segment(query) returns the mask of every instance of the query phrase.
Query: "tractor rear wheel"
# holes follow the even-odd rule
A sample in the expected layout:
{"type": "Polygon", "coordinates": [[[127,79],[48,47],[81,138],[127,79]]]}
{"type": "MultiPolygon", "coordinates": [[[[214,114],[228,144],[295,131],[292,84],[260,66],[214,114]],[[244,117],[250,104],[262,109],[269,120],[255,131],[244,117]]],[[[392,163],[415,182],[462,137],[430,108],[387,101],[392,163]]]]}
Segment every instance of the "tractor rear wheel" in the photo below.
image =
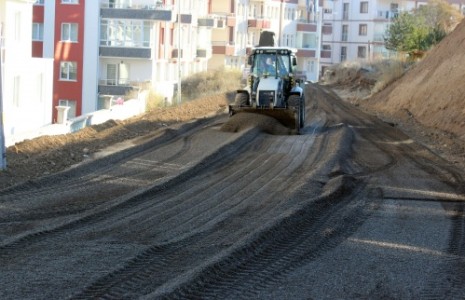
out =
{"type": "Polygon", "coordinates": [[[290,95],[288,99],[288,106],[293,108],[297,111],[296,122],[296,129],[299,130],[304,127],[304,110],[302,98],[298,95],[290,95]]]}
{"type": "Polygon", "coordinates": [[[245,93],[237,93],[235,97],[235,105],[240,107],[243,106],[247,106],[249,105],[248,100],[248,95],[245,93]]]}

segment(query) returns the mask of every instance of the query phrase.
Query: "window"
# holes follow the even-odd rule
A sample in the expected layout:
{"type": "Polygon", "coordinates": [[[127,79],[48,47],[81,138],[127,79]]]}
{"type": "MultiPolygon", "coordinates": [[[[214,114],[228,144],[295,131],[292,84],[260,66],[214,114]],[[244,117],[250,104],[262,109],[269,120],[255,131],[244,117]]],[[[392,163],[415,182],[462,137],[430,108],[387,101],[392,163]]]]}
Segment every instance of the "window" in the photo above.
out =
{"type": "Polygon", "coordinates": [[[342,33],[341,40],[344,41],[348,41],[348,25],[342,25],[342,33]]]}
{"type": "Polygon", "coordinates": [[[367,48],[364,46],[359,46],[358,49],[358,58],[366,58],[367,56],[367,48]]]}
{"type": "Polygon", "coordinates": [[[331,58],[332,53],[331,49],[331,45],[327,44],[323,44],[325,45],[322,45],[322,49],[320,54],[321,58],[331,58]]]}
{"type": "Polygon", "coordinates": [[[127,85],[129,81],[129,65],[124,63],[123,60],[121,63],[117,64],[107,64],[106,68],[106,72],[107,76],[106,83],[108,85],[127,85]]]}
{"type": "Polygon", "coordinates": [[[67,116],[68,118],[66,119],[75,118],[76,116],[76,101],[72,100],[64,99],[60,99],[58,105],[60,106],[64,106],[69,107],[68,113],[67,116]]]}
{"type": "Polygon", "coordinates": [[[368,13],[368,3],[367,1],[364,1],[360,2],[360,13],[368,13]]]}
{"type": "Polygon", "coordinates": [[[33,23],[32,28],[32,40],[35,41],[43,41],[43,32],[44,24],[42,23],[33,23]]]}
{"type": "Polygon", "coordinates": [[[367,34],[367,24],[359,24],[359,35],[362,36],[366,36],[367,34]]]}
{"type": "Polygon", "coordinates": [[[61,3],[64,4],[78,4],[79,2],[79,0],[61,0],[61,3]]]}
{"type": "Polygon", "coordinates": [[[78,40],[78,24],[74,23],[62,23],[61,30],[61,41],[77,42],[78,40]]]}
{"type": "Polygon", "coordinates": [[[60,63],[60,80],[73,80],[73,81],[77,80],[77,63],[75,62],[69,62],[65,61],[60,63]]]}
{"type": "MultiPolygon", "coordinates": [[[[150,47],[150,36],[151,26],[149,21],[135,20],[112,20],[104,19],[101,21],[100,38],[100,46],[113,46],[136,47],[150,47]]],[[[168,36],[172,38],[172,34],[168,36]]]]}
{"type": "Polygon", "coordinates": [[[348,20],[349,16],[349,3],[343,3],[343,20],[348,20]]]}
{"type": "Polygon", "coordinates": [[[44,0],[36,0],[34,4],[37,5],[44,5],[44,0]]]}
{"type": "Polygon", "coordinates": [[[347,48],[346,46],[342,46],[341,49],[341,62],[344,62],[347,58],[347,48]]]}

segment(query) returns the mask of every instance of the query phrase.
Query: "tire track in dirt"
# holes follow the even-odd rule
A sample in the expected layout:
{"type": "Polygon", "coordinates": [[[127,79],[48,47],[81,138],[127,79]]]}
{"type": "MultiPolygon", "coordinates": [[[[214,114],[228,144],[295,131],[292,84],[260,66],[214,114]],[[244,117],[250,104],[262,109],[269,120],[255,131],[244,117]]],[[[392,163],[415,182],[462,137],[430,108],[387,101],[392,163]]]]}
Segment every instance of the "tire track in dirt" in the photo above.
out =
{"type": "MultiPolygon", "coordinates": [[[[37,283],[48,282],[40,288],[42,298],[58,298],[87,299],[91,298],[244,299],[266,299],[269,292],[279,287],[295,271],[312,264],[326,266],[324,260],[345,245],[349,237],[359,233],[367,220],[380,225],[371,217],[384,202],[386,190],[401,200],[404,195],[415,198],[415,190],[403,193],[402,188],[424,187],[436,179],[421,179],[423,174],[438,173],[439,182],[459,185],[460,175],[429,163],[428,157],[409,142],[408,136],[374,118],[366,117],[331,97],[331,92],[309,85],[314,97],[308,97],[307,114],[309,118],[303,136],[272,136],[255,127],[239,133],[223,133],[215,126],[178,134],[172,132],[174,139],[151,151],[136,153],[130,162],[124,162],[104,176],[133,179],[141,176],[137,168],[174,169],[174,173],[145,188],[114,198],[109,202],[59,222],[51,222],[38,231],[6,241],[0,247],[0,264],[5,275],[1,280],[0,298],[29,298],[38,288],[37,283]],[[403,176],[416,178],[415,185],[402,184],[403,176]],[[35,283],[33,287],[17,286],[10,278],[20,283],[35,283]],[[203,155],[196,163],[188,164],[199,152],[203,155]]],[[[451,239],[448,247],[451,254],[429,289],[424,291],[425,298],[437,295],[451,287],[450,296],[460,295],[461,275],[451,275],[447,284],[446,271],[457,273],[463,268],[464,211],[458,202],[443,203],[452,220],[451,239]]],[[[297,286],[295,291],[305,291],[301,295],[312,295],[307,287],[297,286]]]]}
{"type": "MultiPolygon", "coordinates": [[[[32,200],[39,207],[42,198],[46,199],[47,205],[33,212],[28,212],[31,219],[39,219],[55,217],[58,210],[63,214],[78,213],[90,208],[94,205],[141,187],[141,185],[128,184],[126,180],[132,177],[144,177],[148,179],[156,180],[167,174],[164,170],[160,171],[152,168],[128,168],[132,161],[137,161],[137,157],[154,150],[159,149],[186,135],[190,135],[200,130],[205,121],[190,124],[178,130],[166,130],[147,143],[118,152],[96,161],[85,163],[64,172],[23,184],[0,192],[0,198],[3,204],[13,202],[17,204],[19,199],[26,203],[32,200]],[[58,203],[55,211],[51,205],[53,197],[58,203]],[[83,203],[79,199],[85,194],[88,201],[83,203]],[[63,212],[63,203],[66,199],[69,203],[63,212]]],[[[7,218],[12,218],[16,213],[10,211],[7,218]]],[[[21,221],[19,218],[11,221],[21,221]]]]}
{"type": "MultiPolygon", "coordinates": [[[[83,166],[84,170],[78,170],[79,173],[91,172],[87,177],[70,178],[71,182],[83,181],[78,190],[73,190],[74,185],[62,187],[67,190],[67,192],[84,198],[93,193],[99,195],[103,194],[104,199],[97,205],[84,205],[71,213],[66,208],[67,198],[57,198],[61,201],[54,210],[55,206],[51,206],[55,197],[53,193],[54,186],[51,188],[45,187],[46,191],[50,190],[52,194],[45,193],[42,197],[38,197],[32,191],[30,199],[22,194],[18,194],[14,193],[8,201],[19,200],[26,203],[33,201],[33,203],[38,202],[37,208],[19,215],[12,214],[2,217],[0,224],[10,227],[21,222],[31,222],[44,219],[45,221],[49,218],[52,222],[48,225],[35,226],[43,229],[36,231],[20,233],[17,238],[13,237],[4,238],[2,242],[2,246],[8,246],[10,240],[15,242],[21,239],[27,239],[28,235],[34,236],[41,235],[45,232],[64,226],[68,223],[65,219],[74,220],[70,223],[77,221],[83,216],[91,216],[97,212],[108,210],[109,207],[121,205],[126,201],[144,192],[152,187],[156,189],[157,185],[165,184],[174,178],[180,172],[186,172],[189,174],[189,168],[180,169],[160,180],[155,178],[155,181],[150,183],[148,187],[136,189],[127,195],[123,194],[116,194],[117,198],[110,187],[110,192],[103,186],[96,185],[98,189],[88,182],[104,176],[107,177],[110,175],[105,175],[105,171],[110,172],[118,172],[119,168],[124,168],[128,161],[138,160],[137,152],[143,156],[152,151],[162,149],[168,145],[175,143],[179,138],[170,133],[171,138],[167,141],[162,140],[162,146],[151,140],[148,145],[142,145],[143,151],[130,149],[127,157],[121,153],[117,153],[118,158],[118,162],[108,167],[106,161],[112,158],[103,158],[104,162],[97,161],[98,165],[103,165],[104,170],[100,173],[92,174],[93,166],[83,166]],[[79,193],[82,186],[87,187],[86,193],[79,193]],[[43,209],[47,212],[36,211],[43,209]],[[107,200],[114,200],[115,204],[107,200]],[[130,154],[135,151],[137,154],[130,154]],[[155,145],[153,149],[150,145],[155,145]],[[57,220],[56,224],[52,221],[57,220]]],[[[181,139],[186,134],[193,134],[203,128],[194,128],[186,132],[182,130],[180,133],[181,139]]],[[[251,134],[245,137],[246,141],[251,138],[251,134]]],[[[66,172],[75,173],[74,169],[66,172]]],[[[212,153],[213,157],[219,155],[212,153]]],[[[220,141],[219,145],[226,141],[220,141]]],[[[202,156],[196,156],[201,160],[202,156]]],[[[201,121],[200,125],[204,124],[201,121]]],[[[6,199],[4,204],[7,204],[6,199]]]]}
{"type": "MultiPolygon", "coordinates": [[[[106,280],[102,279],[103,280],[88,288],[86,292],[90,292],[94,293],[97,288],[95,286],[99,286],[102,291],[100,292],[104,292],[107,288],[114,286],[114,275],[110,275],[110,280],[109,278],[107,283],[106,280]]],[[[212,238],[211,235],[215,236],[215,235],[219,234],[214,231],[208,235],[210,235],[211,236],[207,239],[201,239],[198,241],[194,243],[191,241],[189,242],[190,248],[194,248],[201,247],[201,245],[208,244],[206,245],[211,244],[211,240],[217,240],[217,242],[221,242],[225,238],[219,240],[217,239],[221,237],[216,237],[212,238]]],[[[181,255],[181,253],[180,253],[178,258],[176,258],[168,265],[171,265],[175,266],[179,264],[179,257],[184,257],[187,255],[181,255]]],[[[153,276],[150,273],[145,270],[139,270],[136,272],[131,272],[129,273],[147,274],[148,277],[153,276]]],[[[141,288],[140,284],[132,284],[136,287],[132,292],[136,293],[137,292],[141,292],[141,288]]],[[[147,278],[147,280],[151,282],[150,284],[146,284],[146,285],[151,287],[156,286],[156,282],[152,279],[147,278]]],[[[168,278],[173,275],[170,275],[174,273],[177,271],[169,269],[171,270],[164,273],[168,274],[168,278]]],[[[222,230],[227,232],[231,232],[231,230],[226,230],[228,229],[224,227],[229,225],[227,225],[227,224],[221,225],[222,230]]],[[[216,223],[227,222],[228,220],[226,219],[224,220],[215,220],[216,223]]],[[[126,278],[123,274],[127,273],[124,269],[120,271],[122,277],[126,278]]],[[[160,280],[158,284],[159,285],[164,283],[167,279],[166,277],[164,280],[160,280]]],[[[258,201],[255,199],[260,198],[260,194],[258,197],[254,197],[253,196],[252,201],[258,201]]],[[[240,234],[236,234],[238,239],[239,238],[245,234],[243,233],[240,234]]],[[[200,232],[210,232],[213,230],[211,229],[209,230],[203,230],[200,232]]],[[[188,256],[197,256],[198,258],[199,254],[198,253],[194,255],[194,253],[188,256]]],[[[269,178],[267,177],[271,174],[265,174],[264,178],[269,178]]],[[[129,289],[125,289],[126,293],[130,293],[129,289]]],[[[229,202],[231,200],[227,199],[226,198],[225,202],[229,202]]],[[[246,198],[240,201],[245,203],[246,198]]],[[[226,212],[221,213],[223,214],[227,214],[227,210],[225,207],[226,212]]],[[[271,207],[267,207],[267,211],[269,211],[271,207]]],[[[106,291],[105,293],[111,293],[111,289],[110,291],[106,291]]],[[[90,294],[86,294],[85,298],[89,296],[90,296],[90,294]]],[[[130,269],[133,267],[129,266],[126,268],[130,269]]],[[[243,181],[248,181],[246,177],[243,181]]],[[[96,296],[96,294],[92,294],[92,297],[96,296]]],[[[280,165],[278,169],[279,169],[283,168],[280,165]]],[[[260,216],[259,215],[255,216],[255,217],[259,218],[260,216]]],[[[233,241],[229,241],[229,243],[235,242],[233,241]]],[[[127,296],[130,294],[126,294],[123,296],[127,296]]],[[[239,165],[238,169],[242,168],[239,165]]],[[[185,248],[182,246],[178,248],[185,248]]],[[[97,294],[101,297],[103,295],[97,294]]],[[[273,173],[271,176],[275,176],[273,173]]],[[[267,206],[272,206],[268,204],[267,204],[267,206]]],[[[180,249],[179,252],[183,252],[180,249]]],[[[197,262],[201,264],[201,261],[197,262]]],[[[130,297],[135,296],[134,294],[130,297]]],[[[249,235],[250,233],[250,228],[249,230],[249,235]]],[[[127,283],[124,285],[127,286],[127,283]]],[[[253,183],[252,186],[254,186],[253,183]]],[[[237,189],[240,190],[240,188],[237,189]]],[[[144,267],[147,268],[147,266],[144,267]]],[[[262,176],[264,175],[263,173],[262,176]]]]}
{"type": "MultiPolygon", "coordinates": [[[[105,295],[114,295],[113,292],[114,294],[113,288],[117,289],[118,290],[122,290],[121,286],[117,285],[115,282],[118,277],[119,279],[117,280],[124,280],[121,278],[125,278],[123,279],[131,281],[131,279],[126,277],[131,277],[126,275],[129,273],[146,274],[147,274],[147,277],[154,276],[154,275],[144,269],[137,271],[125,271],[125,269],[117,271],[118,276],[110,273],[109,278],[105,279],[105,278],[101,279],[101,281],[95,283],[91,286],[82,294],[77,298],[81,297],[86,298],[86,297],[90,297],[92,294],[92,297],[99,296],[99,297],[105,295]],[[95,294],[96,290],[100,290],[100,294],[95,294]]],[[[127,294],[122,294],[118,296],[123,297],[135,297],[139,296],[144,293],[142,288],[141,287],[141,283],[135,283],[129,284],[129,285],[137,287],[137,289],[133,290],[128,290],[127,288],[128,283],[119,283],[127,287],[124,289],[126,293],[127,294]],[[130,292],[135,293],[136,293],[136,294],[130,294],[132,293],[130,292]],[[137,293],[141,293],[142,294],[138,294],[137,293]]],[[[157,281],[158,285],[169,279],[169,276],[173,276],[172,274],[176,273],[175,267],[172,268],[174,269],[169,268],[162,273],[167,274],[168,278],[160,281],[153,279],[147,278],[146,280],[151,283],[150,284],[146,283],[144,284],[148,287],[153,288],[157,286],[157,281]]],[[[195,248],[193,249],[201,248],[201,245],[209,245],[213,242],[211,242],[212,238],[210,233],[210,237],[206,240],[202,239],[196,243],[192,244],[192,242],[189,242],[190,248],[195,248]]],[[[310,193],[312,194],[314,193],[314,189],[316,189],[316,186],[320,186],[320,183],[312,183],[311,186],[307,186],[308,192],[306,193],[310,193]]],[[[175,266],[179,265],[179,257],[174,261],[172,261],[169,265],[175,266]]],[[[228,225],[222,225],[221,228],[222,232],[224,231],[228,232],[232,231],[224,227],[228,225]]],[[[187,256],[199,257],[199,254],[194,252],[187,256]]],[[[304,194],[300,193],[297,199],[302,199],[306,196],[304,194]]],[[[245,235],[250,234],[250,231],[249,233],[245,232],[238,236],[238,238],[245,235]]],[[[216,237],[212,239],[215,241],[220,242],[223,240],[218,241],[218,237],[216,237]]],[[[330,155],[325,157],[325,159],[329,159],[328,157],[334,158],[334,157],[330,155]]],[[[335,162],[333,160],[333,164],[332,162],[330,168],[331,170],[335,162]]],[[[255,201],[259,201],[260,197],[255,197],[255,201]]],[[[132,266],[130,265],[126,268],[132,270],[132,266]]],[[[185,246],[183,245],[182,245],[177,248],[182,248],[185,246]]],[[[180,257],[185,257],[185,255],[183,255],[179,254],[180,257]]],[[[239,218],[239,216],[235,214],[235,218],[239,218]]],[[[182,273],[177,276],[185,276],[182,273]]],[[[151,267],[147,266],[145,266],[145,268],[150,268],[151,270],[151,267]]],[[[270,206],[270,202],[265,205],[270,206]]],[[[325,169],[329,168],[325,165],[325,169]]],[[[207,230],[208,231],[201,231],[204,232],[211,232],[207,230]]],[[[175,277],[174,279],[170,279],[173,280],[177,280],[175,277]]],[[[299,204],[295,204],[297,205],[301,205],[300,202],[299,204]]],[[[343,142],[346,139],[342,139],[343,142]]],[[[184,248],[182,251],[186,251],[184,248]]],[[[177,251],[181,252],[181,249],[177,251]]],[[[137,280],[141,280],[139,277],[137,280]]],[[[233,244],[238,243],[233,241],[233,242],[235,243],[233,244]]],[[[258,148],[262,148],[260,147],[255,147],[258,148]]],[[[138,265],[142,265],[144,264],[140,264],[138,265]]],[[[231,240],[230,243],[232,243],[231,240]]]]}
{"type": "MultiPolygon", "coordinates": [[[[442,183],[450,188],[451,193],[447,198],[441,197],[441,193],[429,195],[430,201],[440,203],[444,209],[445,216],[449,218],[451,223],[451,228],[449,232],[449,248],[444,250],[448,255],[444,257],[444,261],[431,277],[426,289],[420,292],[421,299],[458,298],[465,298],[465,293],[463,287],[465,283],[465,276],[463,272],[465,268],[465,216],[464,212],[465,186],[465,179],[462,171],[451,165],[424,146],[415,142],[398,129],[392,126],[385,126],[381,136],[376,136],[380,131],[365,130],[357,127],[357,133],[367,141],[371,142],[377,149],[388,155],[392,160],[391,168],[393,172],[393,182],[398,182],[402,180],[399,176],[399,171],[393,170],[402,168],[413,170],[422,175],[418,175],[417,185],[422,183],[434,191],[445,190],[439,184],[442,183]]],[[[399,190],[392,196],[391,191],[387,190],[385,196],[391,199],[395,198],[399,201],[406,201],[413,199],[420,201],[425,201],[425,195],[422,195],[422,191],[418,190],[417,197],[412,198],[412,186],[404,192],[405,196],[399,195],[399,190]]],[[[381,168],[382,176],[389,176],[385,167],[381,168]]],[[[365,152],[361,152],[361,158],[365,152]]],[[[327,95],[331,95],[330,90],[327,95]]]]}

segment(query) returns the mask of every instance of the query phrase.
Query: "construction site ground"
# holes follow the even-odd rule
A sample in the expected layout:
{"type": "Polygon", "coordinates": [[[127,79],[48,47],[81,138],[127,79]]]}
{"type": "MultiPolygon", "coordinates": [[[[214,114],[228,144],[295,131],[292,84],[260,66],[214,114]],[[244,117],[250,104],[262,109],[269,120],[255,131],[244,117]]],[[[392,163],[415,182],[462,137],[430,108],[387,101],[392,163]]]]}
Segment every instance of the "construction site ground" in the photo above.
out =
{"type": "Polygon", "coordinates": [[[108,122],[70,135],[42,137],[10,147],[7,153],[8,169],[0,173],[0,298],[7,299],[306,299],[465,299],[465,193],[463,104],[465,67],[457,62],[465,56],[465,27],[463,23],[425,58],[394,84],[370,98],[353,100],[353,91],[359,88],[355,82],[343,85],[305,84],[307,120],[302,135],[293,135],[274,118],[245,113],[228,117],[227,104],[233,100],[226,95],[200,99],[175,108],[161,109],[124,122],[108,122]],[[452,92],[447,80],[462,83],[452,92]],[[447,79],[441,70],[448,70],[447,79]]]}

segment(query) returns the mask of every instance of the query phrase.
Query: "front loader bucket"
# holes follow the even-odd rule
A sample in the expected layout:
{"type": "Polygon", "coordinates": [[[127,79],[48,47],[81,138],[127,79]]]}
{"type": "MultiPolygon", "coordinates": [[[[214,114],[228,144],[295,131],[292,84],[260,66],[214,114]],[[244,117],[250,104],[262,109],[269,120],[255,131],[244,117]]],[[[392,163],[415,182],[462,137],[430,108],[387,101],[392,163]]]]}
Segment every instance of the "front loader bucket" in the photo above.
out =
{"type": "Polygon", "coordinates": [[[273,108],[265,107],[267,108],[257,107],[258,108],[250,107],[239,106],[229,105],[229,112],[230,116],[240,113],[244,112],[251,113],[260,114],[269,116],[277,120],[285,126],[290,129],[294,130],[299,133],[300,129],[299,108],[273,108]]]}

